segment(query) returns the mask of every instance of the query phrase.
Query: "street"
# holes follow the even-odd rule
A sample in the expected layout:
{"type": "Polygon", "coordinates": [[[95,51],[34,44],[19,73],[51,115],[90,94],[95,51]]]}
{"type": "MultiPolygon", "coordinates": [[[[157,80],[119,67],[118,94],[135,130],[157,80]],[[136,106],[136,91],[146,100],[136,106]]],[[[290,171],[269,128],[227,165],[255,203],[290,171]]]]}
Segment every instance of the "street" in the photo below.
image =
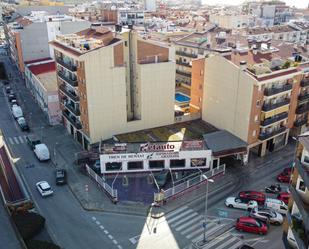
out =
{"type": "MultiPolygon", "coordinates": [[[[203,226],[205,203],[206,198],[202,197],[180,206],[159,219],[154,219],[144,214],[136,215],[89,211],[84,210],[68,186],[55,186],[55,166],[52,161],[41,163],[37,160],[27,144],[25,138],[28,134],[21,131],[11,114],[9,104],[2,88],[0,94],[0,126],[4,133],[8,145],[16,161],[16,165],[39,211],[46,219],[47,230],[55,243],[66,249],[93,248],[133,248],[167,248],[171,249],[182,248],[190,248],[203,238],[203,226]],[[54,196],[42,199],[35,187],[35,183],[44,179],[50,183],[54,191],[54,196]],[[31,163],[35,167],[27,167],[31,163]]],[[[281,239],[282,233],[282,226],[270,226],[270,232],[265,236],[237,232],[232,226],[238,217],[246,214],[246,212],[225,207],[224,202],[227,197],[237,195],[240,190],[252,190],[263,191],[265,187],[276,181],[275,176],[285,167],[291,164],[293,155],[292,146],[276,153],[261,164],[255,164],[255,158],[246,166],[227,167],[227,175],[219,179],[221,186],[220,188],[210,192],[208,200],[208,212],[206,230],[206,234],[209,241],[203,248],[208,249],[235,249],[244,242],[252,245],[256,248],[279,249],[284,247],[281,239]],[[227,212],[227,217],[221,218],[217,215],[219,210],[227,212]],[[214,237],[222,232],[218,238],[214,237]]],[[[18,85],[23,84],[17,73],[6,57],[4,60],[11,74],[15,76],[13,89],[22,102],[22,107],[26,118],[30,125],[30,134],[34,133],[44,141],[54,137],[61,136],[57,133],[58,127],[50,127],[46,122],[42,113],[31,98],[29,93],[23,92],[18,85]]],[[[220,184],[216,182],[208,184],[220,184]]]]}

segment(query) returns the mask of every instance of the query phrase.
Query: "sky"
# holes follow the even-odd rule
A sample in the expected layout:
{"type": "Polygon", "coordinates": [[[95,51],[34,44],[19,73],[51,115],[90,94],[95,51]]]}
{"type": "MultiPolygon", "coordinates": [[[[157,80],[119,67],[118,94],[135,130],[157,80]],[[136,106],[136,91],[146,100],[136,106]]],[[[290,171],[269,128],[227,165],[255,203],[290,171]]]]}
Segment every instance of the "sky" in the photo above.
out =
{"type": "MultiPolygon", "coordinates": [[[[208,4],[212,5],[219,4],[228,4],[235,5],[240,4],[244,2],[244,0],[202,0],[203,4],[208,4]]],[[[284,0],[288,6],[294,6],[300,8],[306,8],[308,6],[309,2],[309,0],[284,0]]]]}

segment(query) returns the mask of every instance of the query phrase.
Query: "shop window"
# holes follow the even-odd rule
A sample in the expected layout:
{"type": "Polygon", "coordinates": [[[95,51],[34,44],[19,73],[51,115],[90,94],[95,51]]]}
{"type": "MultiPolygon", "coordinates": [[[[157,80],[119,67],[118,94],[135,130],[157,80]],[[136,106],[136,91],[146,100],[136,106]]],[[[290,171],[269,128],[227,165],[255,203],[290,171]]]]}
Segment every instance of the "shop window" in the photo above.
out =
{"type": "Polygon", "coordinates": [[[109,162],[111,163],[106,163],[105,165],[106,171],[108,171],[121,170],[122,166],[122,163],[120,162],[109,162]]]}
{"type": "Polygon", "coordinates": [[[185,159],[173,159],[175,160],[170,160],[170,168],[172,168],[185,167],[185,159]]]}
{"type": "Polygon", "coordinates": [[[206,166],[206,158],[192,158],[191,161],[190,166],[193,167],[201,167],[206,166]]]}
{"type": "Polygon", "coordinates": [[[133,162],[128,162],[127,166],[128,168],[128,170],[130,170],[143,169],[143,161],[131,161],[133,162]]]}
{"type": "Polygon", "coordinates": [[[164,168],[164,160],[151,160],[153,161],[149,161],[149,168],[152,169],[158,169],[158,168],[160,169],[164,168]]]}

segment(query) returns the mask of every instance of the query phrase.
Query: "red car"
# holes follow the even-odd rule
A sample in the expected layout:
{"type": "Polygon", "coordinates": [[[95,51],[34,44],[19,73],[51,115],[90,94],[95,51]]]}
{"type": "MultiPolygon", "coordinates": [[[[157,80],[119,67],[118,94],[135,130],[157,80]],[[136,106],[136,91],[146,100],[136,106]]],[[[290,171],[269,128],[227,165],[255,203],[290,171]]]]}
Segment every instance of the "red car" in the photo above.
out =
{"type": "Polygon", "coordinates": [[[254,218],[248,217],[241,217],[237,219],[236,224],[235,226],[237,230],[251,233],[255,233],[263,235],[267,234],[268,228],[266,224],[254,218]]]}
{"type": "Polygon", "coordinates": [[[251,200],[258,201],[256,202],[260,205],[263,205],[265,201],[265,197],[266,198],[264,193],[256,191],[244,191],[240,192],[238,196],[242,199],[251,200]]]}
{"type": "Polygon", "coordinates": [[[288,205],[290,194],[291,193],[285,192],[281,192],[283,193],[279,193],[277,197],[277,199],[281,200],[286,204],[288,205]]]}
{"type": "Polygon", "coordinates": [[[288,168],[284,168],[282,172],[282,173],[291,174],[292,173],[292,169],[294,168],[290,167],[286,167],[288,168]]]}
{"type": "Polygon", "coordinates": [[[292,173],[288,173],[282,172],[277,176],[277,179],[279,182],[288,183],[290,182],[291,174],[292,173]]]}

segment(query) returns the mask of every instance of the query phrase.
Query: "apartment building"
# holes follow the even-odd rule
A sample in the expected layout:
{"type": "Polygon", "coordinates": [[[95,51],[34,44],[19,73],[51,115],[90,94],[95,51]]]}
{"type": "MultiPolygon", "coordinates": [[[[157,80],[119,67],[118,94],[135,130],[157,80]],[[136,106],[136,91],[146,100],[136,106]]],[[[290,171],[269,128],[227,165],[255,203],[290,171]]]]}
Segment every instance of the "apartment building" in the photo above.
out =
{"type": "Polygon", "coordinates": [[[290,193],[290,197],[288,205],[288,211],[283,227],[283,240],[289,244],[293,248],[298,248],[309,249],[309,181],[309,177],[308,173],[309,167],[309,136],[308,131],[298,137],[298,142],[296,146],[296,153],[292,177],[289,187],[290,193]]]}
{"type": "Polygon", "coordinates": [[[24,61],[30,61],[55,56],[48,42],[54,39],[57,34],[65,34],[79,31],[90,26],[89,22],[81,20],[73,20],[73,18],[65,15],[48,15],[48,13],[39,11],[40,12],[34,12],[29,16],[18,18],[13,22],[4,25],[5,34],[9,47],[9,54],[12,60],[16,65],[21,73],[24,73],[25,67],[24,61]]]}
{"type": "Polygon", "coordinates": [[[57,69],[60,100],[64,125],[71,134],[86,148],[91,144],[110,138],[114,135],[127,132],[171,124],[174,123],[175,63],[170,60],[169,53],[169,48],[149,40],[143,40],[133,29],[120,31],[119,27],[116,34],[103,27],[97,27],[84,30],[75,34],[65,35],[59,35],[51,43],[55,50],[55,56],[57,64],[57,69]]]}
{"type": "Polygon", "coordinates": [[[51,58],[39,59],[41,60],[30,61],[25,63],[25,80],[27,88],[30,90],[39,107],[40,107],[44,114],[50,125],[55,125],[61,123],[61,113],[59,104],[58,91],[57,80],[56,75],[55,62],[51,58]]]}
{"type": "Polygon", "coordinates": [[[249,27],[249,25],[251,21],[251,16],[249,15],[233,14],[225,13],[219,14],[210,14],[209,17],[209,21],[212,23],[217,25],[222,28],[231,29],[237,29],[249,27]]]}
{"type": "Polygon", "coordinates": [[[307,95],[308,59],[302,54],[302,50],[296,51],[294,45],[279,44],[273,47],[270,41],[266,42],[249,41],[248,47],[235,49],[229,56],[209,56],[205,61],[202,114],[203,119],[221,129],[227,130],[248,143],[248,149],[262,156],[279,148],[286,144],[290,130],[294,133],[299,133],[306,129],[308,113],[307,95]]]}

